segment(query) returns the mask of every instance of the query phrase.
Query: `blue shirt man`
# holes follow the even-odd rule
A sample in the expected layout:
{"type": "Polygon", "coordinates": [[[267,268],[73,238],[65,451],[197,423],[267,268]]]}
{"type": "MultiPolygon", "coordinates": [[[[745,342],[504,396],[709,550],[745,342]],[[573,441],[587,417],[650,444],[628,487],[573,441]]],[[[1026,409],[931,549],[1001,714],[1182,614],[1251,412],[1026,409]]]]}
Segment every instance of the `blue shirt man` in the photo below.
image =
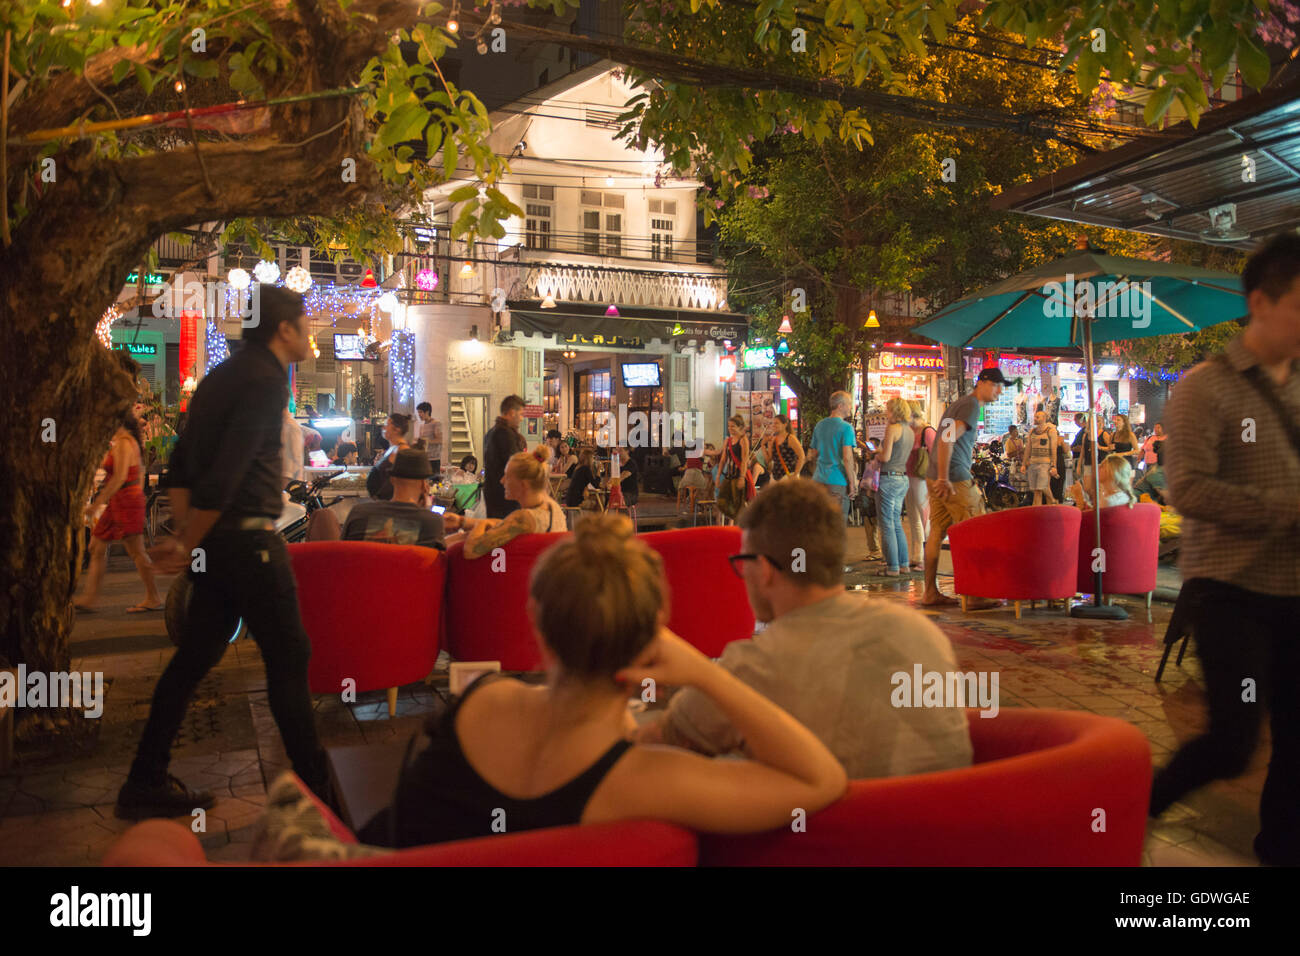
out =
{"type": "Polygon", "coordinates": [[[853,414],[853,401],[848,392],[838,391],[831,394],[831,414],[819,422],[814,429],[811,447],[818,453],[814,480],[822,484],[839,505],[846,524],[851,499],[857,492],[857,479],[853,453],[856,443],[856,436],[851,425],[845,420],[853,414]]]}

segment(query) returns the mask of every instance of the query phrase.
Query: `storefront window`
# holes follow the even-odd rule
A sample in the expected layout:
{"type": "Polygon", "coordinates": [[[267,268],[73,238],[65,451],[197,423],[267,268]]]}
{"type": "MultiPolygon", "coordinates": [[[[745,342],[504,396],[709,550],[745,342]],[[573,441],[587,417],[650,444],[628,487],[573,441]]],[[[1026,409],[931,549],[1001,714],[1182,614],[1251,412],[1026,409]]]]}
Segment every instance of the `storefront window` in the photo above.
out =
{"type": "Polygon", "coordinates": [[[610,415],[612,390],[611,385],[611,376],[609,370],[595,370],[575,373],[575,429],[581,438],[588,442],[595,442],[598,431],[607,425],[610,415]]]}
{"type": "Polygon", "coordinates": [[[543,392],[543,431],[560,430],[559,419],[561,382],[557,372],[549,371],[544,379],[543,392]]]}

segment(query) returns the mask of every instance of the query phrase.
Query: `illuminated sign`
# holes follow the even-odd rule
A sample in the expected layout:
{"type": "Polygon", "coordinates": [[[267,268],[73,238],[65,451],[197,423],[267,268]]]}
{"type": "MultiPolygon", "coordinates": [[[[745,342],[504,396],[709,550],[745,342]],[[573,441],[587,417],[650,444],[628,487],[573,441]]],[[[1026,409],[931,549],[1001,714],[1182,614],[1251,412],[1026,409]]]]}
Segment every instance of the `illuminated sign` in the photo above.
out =
{"type": "Polygon", "coordinates": [[[878,358],[880,371],[914,371],[941,372],[945,369],[941,354],[918,354],[891,352],[886,351],[880,353],[878,358]]]}
{"type": "MultiPolygon", "coordinates": [[[[144,281],[148,285],[160,285],[164,283],[166,278],[163,274],[147,273],[144,281]]],[[[139,275],[138,271],[133,271],[127,276],[126,283],[131,284],[137,283],[139,279],[139,275]]]]}
{"type": "Polygon", "coordinates": [[[116,343],[112,346],[114,350],[125,351],[133,355],[157,356],[157,346],[154,344],[136,343],[116,343]]]}
{"type": "Polygon", "coordinates": [[[726,383],[735,382],[737,371],[737,364],[735,356],[723,356],[719,358],[718,371],[718,378],[719,382],[726,383]]]}
{"type": "Polygon", "coordinates": [[[775,353],[773,347],[752,347],[742,350],[741,368],[745,370],[754,370],[771,368],[775,366],[775,353]]]}
{"type": "Polygon", "coordinates": [[[564,344],[583,345],[609,346],[640,349],[644,348],[644,341],[639,337],[630,337],[614,335],[573,333],[557,335],[557,339],[564,344]]]}

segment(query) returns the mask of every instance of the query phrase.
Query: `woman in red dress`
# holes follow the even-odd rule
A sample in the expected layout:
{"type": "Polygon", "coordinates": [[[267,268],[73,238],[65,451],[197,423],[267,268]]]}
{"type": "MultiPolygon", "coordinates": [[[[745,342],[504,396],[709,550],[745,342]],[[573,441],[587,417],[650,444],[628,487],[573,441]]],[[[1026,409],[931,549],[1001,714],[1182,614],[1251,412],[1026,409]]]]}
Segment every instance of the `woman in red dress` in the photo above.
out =
{"type": "Polygon", "coordinates": [[[103,487],[87,508],[87,523],[93,523],[87,584],[80,600],[74,607],[83,611],[94,610],[105,569],[108,547],[111,542],[121,541],[134,562],[146,588],[145,600],[126,609],[129,614],[159,610],[165,605],[156,587],[153,566],[144,548],[143,537],[145,510],[141,463],[142,425],[131,410],[124,414],[113,437],[110,451],[102,466],[108,474],[103,487]]]}

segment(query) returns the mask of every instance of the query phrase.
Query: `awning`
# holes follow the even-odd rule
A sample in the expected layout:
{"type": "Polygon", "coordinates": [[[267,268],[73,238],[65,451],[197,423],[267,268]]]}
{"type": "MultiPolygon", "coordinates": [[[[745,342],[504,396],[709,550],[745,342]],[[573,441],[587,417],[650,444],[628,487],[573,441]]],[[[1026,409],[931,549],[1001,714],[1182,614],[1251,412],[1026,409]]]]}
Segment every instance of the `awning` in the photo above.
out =
{"type": "Polygon", "coordinates": [[[529,308],[522,304],[509,304],[511,332],[557,336],[559,344],[641,349],[655,340],[665,344],[693,340],[718,342],[729,341],[738,344],[746,339],[749,328],[744,316],[732,313],[705,316],[695,312],[659,312],[653,317],[642,315],[609,316],[595,311],[585,313],[571,310],[529,308]]]}
{"type": "Polygon", "coordinates": [[[1300,225],[1300,61],[1291,60],[1264,90],[1202,114],[1198,129],[1185,120],[1163,132],[1087,158],[1071,166],[1005,192],[991,201],[991,207],[1060,220],[1101,226],[1249,250],[1274,233],[1300,225]]]}

